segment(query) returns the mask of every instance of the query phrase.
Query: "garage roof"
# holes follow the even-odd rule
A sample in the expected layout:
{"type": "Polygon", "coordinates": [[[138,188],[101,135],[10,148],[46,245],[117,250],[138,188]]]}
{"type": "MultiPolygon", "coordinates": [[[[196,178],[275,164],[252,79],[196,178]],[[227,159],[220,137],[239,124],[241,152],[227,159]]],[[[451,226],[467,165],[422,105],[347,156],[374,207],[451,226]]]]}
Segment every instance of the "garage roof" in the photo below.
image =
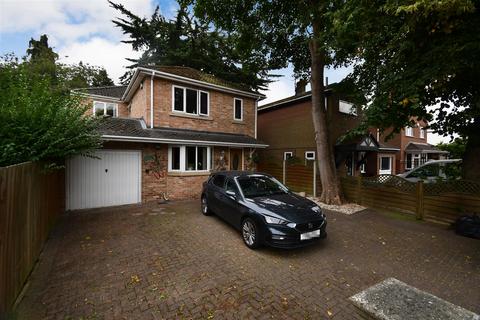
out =
{"type": "Polygon", "coordinates": [[[122,118],[104,118],[100,124],[99,130],[103,140],[140,142],[159,143],[184,144],[197,144],[214,145],[264,148],[268,146],[262,142],[248,135],[224,133],[162,127],[158,127],[151,129],[146,127],[142,119],[122,118]]]}

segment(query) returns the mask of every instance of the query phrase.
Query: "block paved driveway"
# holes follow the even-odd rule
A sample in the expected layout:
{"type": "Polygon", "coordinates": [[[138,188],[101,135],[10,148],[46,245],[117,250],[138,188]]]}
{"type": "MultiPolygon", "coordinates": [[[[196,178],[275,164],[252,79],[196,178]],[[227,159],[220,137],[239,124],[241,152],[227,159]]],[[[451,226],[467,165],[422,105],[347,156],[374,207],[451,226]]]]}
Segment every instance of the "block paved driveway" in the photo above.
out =
{"type": "Polygon", "coordinates": [[[255,252],[244,247],[239,233],[215,217],[205,217],[200,212],[198,202],[188,201],[157,205],[110,208],[73,213],[63,216],[46,246],[23,299],[17,309],[19,319],[298,319],[355,319],[359,318],[347,300],[350,296],[388,277],[393,277],[476,312],[480,313],[480,241],[457,236],[451,231],[439,226],[396,218],[368,210],[349,216],[327,211],[329,221],[327,241],[300,250],[288,251],[264,248],[255,252]]]}

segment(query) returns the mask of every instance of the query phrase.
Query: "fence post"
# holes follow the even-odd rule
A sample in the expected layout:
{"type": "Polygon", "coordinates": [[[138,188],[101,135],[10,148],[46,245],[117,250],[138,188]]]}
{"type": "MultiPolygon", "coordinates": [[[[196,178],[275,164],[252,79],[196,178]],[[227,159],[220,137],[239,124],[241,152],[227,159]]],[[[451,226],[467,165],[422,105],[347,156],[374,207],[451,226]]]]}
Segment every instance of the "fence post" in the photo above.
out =
{"type": "Polygon", "coordinates": [[[424,189],[423,180],[422,182],[421,180],[417,182],[416,187],[416,218],[420,220],[424,220],[424,189]]]}
{"type": "Polygon", "coordinates": [[[362,177],[360,174],[357,178],[356,195],[356,200],[357,204],[362,205],[362,177]]]}
{"type": "Polygon", "coordinates": [[[317,188],[316,175],[316,171],[317,165],[316,160],[313,160],[313,197],[317,197],[317,188]]]}

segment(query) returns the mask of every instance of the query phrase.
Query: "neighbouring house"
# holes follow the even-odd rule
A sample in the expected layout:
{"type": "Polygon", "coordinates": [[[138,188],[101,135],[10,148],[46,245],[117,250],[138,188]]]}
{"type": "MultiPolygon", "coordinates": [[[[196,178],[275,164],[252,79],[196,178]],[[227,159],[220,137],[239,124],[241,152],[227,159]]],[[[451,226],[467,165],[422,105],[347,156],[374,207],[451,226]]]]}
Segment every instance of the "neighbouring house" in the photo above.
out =
{"type": "MultiPolygon", "coordinates": [[[[388,140],[388,144],[396,148],[397,151],[391,161],[390,167],[392,167],[391,172],[397,174],[408,171],[425,163],[430,160],[436,160],[448,158],[448,152],[440,150],[427,142],[428,129],[426,129],[427,125],[424,121],[418,121],[415,126],[401,129],[399,133],[394,135],[391,139],[388,140]]],[[[378,129],[372,129],[371,132],[376,138],[381,145],[392,131],[388,130],[381,134],[378,129]]],[[[389,171],[388,167],[389,165],[386,159],[384,159],[379,162],[380,167],[379,172],[380,174],[384,170],[389,171]]]]}
{"type": "Polygon", "coordinates": [[[257,104],[264,96],[197,70],[185,67],[150,66],[137,68],[128,86],[119,86],[84,89],[75,91],[85,96],[92,107],[88,114],[103,117],[99,130],[103,142],[103,149],[96,151],[97,158],[78,156],[68,160],[66,166],[66,205],[69,210],[136,203],[166,198],[176,200],[200,197],[202,184],[213,170],[255,170],[255,149],[268,147],[257,139],[257,104]]]}
{"type": "MultiPolygon", "coordinates": [[[[441,157],[445,154],[426,142],[427,132],[418,127],[408,128],[386,142],[385,137],[388,133],[380,135],[377,129],[373,129],[365,136],[348,140],[342,139],[343,135],[360,124],[361,118],[361,108],[357,108],[350,100],[349,95],[336,90],[336,85],[331,85],[325,92],[325,96],[327,108],[327,123],[333,150],[335,154],[335,162],[337,170],[340,176],[356,176],[360,175],[371,176],[379,174],[394,174],[403,172],[406,168],[410,169],[420,164],[425,160],[441,157]]],[[[311,110],[311,92],[304,91],[304,83],[300,89],[297,83],[296,94],[290,97],[266,104],[258,108],[258,138],[268,144],[268,148],[259,151],[259,169],[273,175],[282,180],[295,191],[304,191],[315,194],[321,189],[319,174],[313,164],[316,158],[316,145],[311,110]]]]}

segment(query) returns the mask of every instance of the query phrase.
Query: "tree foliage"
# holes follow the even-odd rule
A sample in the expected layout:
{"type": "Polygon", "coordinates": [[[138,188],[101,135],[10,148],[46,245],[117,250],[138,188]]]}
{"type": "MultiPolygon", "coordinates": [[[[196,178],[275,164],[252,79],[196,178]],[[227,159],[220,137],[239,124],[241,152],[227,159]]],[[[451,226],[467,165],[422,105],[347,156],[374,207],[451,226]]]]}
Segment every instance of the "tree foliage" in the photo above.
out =
{"type": "Polygon", "coordinates": [[[61,90],[52,87],[50,76],[32,73],[29,64],[22,62],[11,56],[7,56],[0,62],[0,124],[0,142],[0,167],[28,161],[46,161],[53,167],[61,166],[65,157],[77,154],[89,154],[90,151],[101,146],[100,137],[95,132],[97,122],[96,118],[84,116],[86,109],[90,107],[85,105],[80,97],[67,94],[61,90]]]}
{"type": "Polygon", "coordinates": [[[467,139],[467,149],[472,150],[473,154],[480,152],[480,87],[477,82],[480,77],[480,26],[479,2],[470,0],[387,0],[368,2],[361,0],[346,1],[344,7],[335,14],[335,39],[340,49],[335,52],[342,58],[357,61],[352,78],[370,99],[368,108],[366,125],[382,128],[394,127],[397,132],[403,127],[417,120],[427,120],[434,131],[444,135],[452,135],[456,133],[467,139]]]}
{"type": "MultiPolygon", "coordinates": [[[[263,65],[263,58],[253,55],[247,55],[242,51],[235,49],[231,44],[236,40],[233,36],[213,28],[211,24],[204,20],[194,17],[189,11],[187,3],[181,3],[175,19],[167,20],[160,12],[158,6],[150,18],[143,18],[136,15],[127,9],[121,4],[110,2],[111,6],[120,13],[121,17],[115,18],[112,22],[124,32],[130,38],[122,42],[132,45],[133,50],[142,52],[140,59],[127,59],[133,63],[128,68],[132,69],[138,66],[153,65],[182,66],[191,67],[216,76],[222,79],[253,89],[264,89],[270,81],[266,70],[263,65]]],[[[122,82],[128,83],[132,74],[131,70],[123,76],[122,82]]]]}
{"type": "Polygon", "coordinates": [[[60,88],[66,91],[76,88],[82,88],[100,86],[110,86],[114,84],[103,67],[92,66],[81,62],[78,64],[62,64],[58,62],[59,55],[49,45],[47,35],[41,35],[38,41],[32,38],[29,42],[29,46],[24,62],[32,74],[40,75],[48,77],[51,85],[60,88]]]}
{"type": "Polygon", "coordinates": [[[341,203],[343,198],[336,171],[332,145],[335,141],[330,141],[324,95],[324,70],[326,66],[336,66],[344,63],[335,54],[332,46],[333,14],[344,2],[334,0],[326,1],[314,0],[310,1],[250,0],[243,1],[229,0],[195,0],[185,1],[194,5],[196,15],[208,23],[212,23],[231,37],[236,50],[246,56],[252,56],[265,72],[284,67],[291,63],[297,78],[309,79],[312,87],[312,117],[315,130],[315,138],[317,147],[318,163],[322,186],[321,200],[328,203],[341,203]]]}

